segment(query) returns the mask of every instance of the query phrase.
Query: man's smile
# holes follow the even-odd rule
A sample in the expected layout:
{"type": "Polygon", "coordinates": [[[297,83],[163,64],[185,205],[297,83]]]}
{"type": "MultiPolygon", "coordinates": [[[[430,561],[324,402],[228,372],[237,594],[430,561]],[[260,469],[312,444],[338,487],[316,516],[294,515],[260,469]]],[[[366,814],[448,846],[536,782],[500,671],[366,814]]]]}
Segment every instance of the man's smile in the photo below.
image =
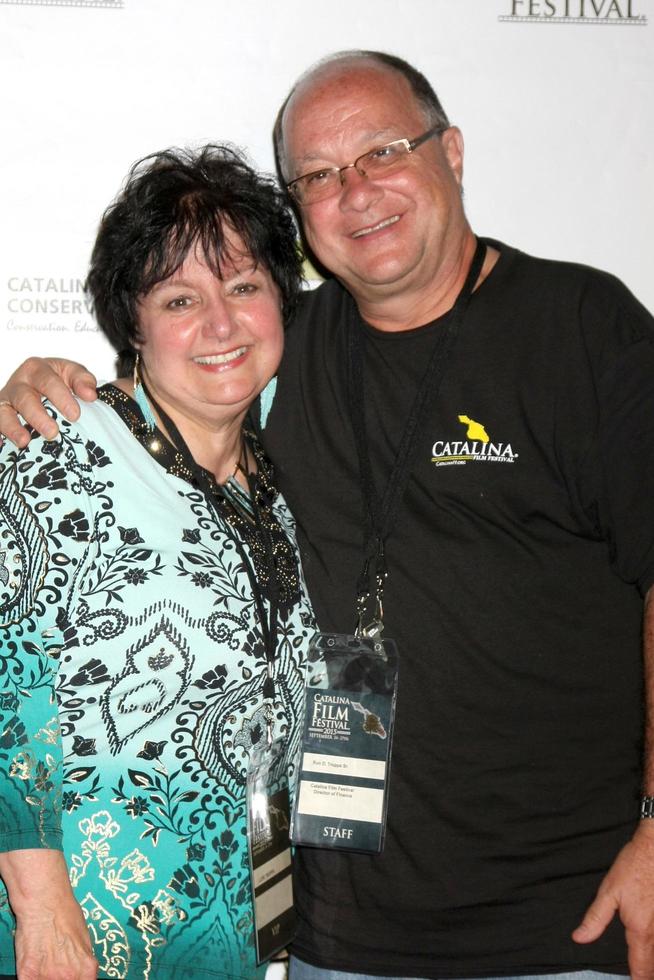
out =
{"type": "Polygon", "coordinates": [[[397,214],[381,221],[374,225],[363,228],[353,232],[352,231],[351,238],[360,238],[378,231],[399,221],[401,216],[397,214]]]}

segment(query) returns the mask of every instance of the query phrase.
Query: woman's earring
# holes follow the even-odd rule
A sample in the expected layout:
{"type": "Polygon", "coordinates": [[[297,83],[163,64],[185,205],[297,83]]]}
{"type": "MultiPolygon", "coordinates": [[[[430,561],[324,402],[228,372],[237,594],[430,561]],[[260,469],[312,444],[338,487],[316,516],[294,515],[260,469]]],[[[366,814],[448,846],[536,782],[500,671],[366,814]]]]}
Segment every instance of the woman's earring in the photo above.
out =
{"type": "Polygon", "coordinates": [[[140,353],[138,350],[136,354],[133,371],[133,385],[135,397],[137,393],[137,389],[141,386],[141,382],[139,369],[140,365],[140,353]]]}
{"type": "Polygon", "coordinates": [[[143,385],[140,373],[141,360],[140,353],[137,350],[133,373],[134,394],[134,398],[141,411],[147,426],[150,430],[154,430],[157,424],[143,385]]]}

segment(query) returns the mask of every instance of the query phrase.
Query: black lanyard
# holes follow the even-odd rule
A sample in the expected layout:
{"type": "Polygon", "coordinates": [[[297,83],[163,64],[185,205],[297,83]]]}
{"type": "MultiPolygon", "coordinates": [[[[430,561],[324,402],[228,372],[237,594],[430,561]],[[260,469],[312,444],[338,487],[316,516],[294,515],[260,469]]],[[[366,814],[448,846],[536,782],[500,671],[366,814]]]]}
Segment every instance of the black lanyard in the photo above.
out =
{"type": "Polygon", "coordinates": [[[216,495],[220,495],[230,504],[229,498],[220,484],[212,484],[207,473],[194,459],[187,444],[175,423],[155,400],[143,381],[141,381],[146,396],[164,424],[174,446],[193,476],[211,512],[216,516],[235,545],[247,574],[254,599],[267,660],[267,674],[263,689],[263,697],[271,700],[274,696],[274,664],[277,646],[277,627],[279,603],[279,586],[274,558],[271,534],[263,525],[255,477],[245,470],[249,493],[249,499],[256,527],[264,546],[268,583],[270,613],[266,615],[264,596],[253,565],[235,528],[231,526],[217,506],[216,495]]]}
{"type": "Polygon", "coordinates": [[[438,333],[429,361],[419,386],[407,419],[385,493],[381,502],[374,483],[367,436],[365,414],[364,361],[362,325],[358,316],[352,316],[348,324],[348,370],[349,406],[359,465],[361,489],[364,507],[364,565],[357,584],[357,635],[376,635],[381,633],[383,616],[382,599],[386,576],[385,543],[396,523],[398,510],[409,480],[417,446],[418,427],[424,416],[428,398],[433,399],[437,396],[453,344],[461,325],[486,255],[486,245],[477,239],[477,246],[464,283],[446,323],[438,333]],[[375,566],[375,612],[370,625],[364,625],[363,620],[370,595],[370,569],[375,566]]]}

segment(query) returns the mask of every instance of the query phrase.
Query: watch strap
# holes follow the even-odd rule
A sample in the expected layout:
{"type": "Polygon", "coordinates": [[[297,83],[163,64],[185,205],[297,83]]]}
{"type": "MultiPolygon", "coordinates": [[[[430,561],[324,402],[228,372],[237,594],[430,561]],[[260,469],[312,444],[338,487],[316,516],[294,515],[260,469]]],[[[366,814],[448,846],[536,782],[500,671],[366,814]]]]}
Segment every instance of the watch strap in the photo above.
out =
{"type": "Polygon", "coordinates": [[[654,796],[649,795],[645,795],[641,797],[640,816],[641,819],[654,819],[654,796]]]}

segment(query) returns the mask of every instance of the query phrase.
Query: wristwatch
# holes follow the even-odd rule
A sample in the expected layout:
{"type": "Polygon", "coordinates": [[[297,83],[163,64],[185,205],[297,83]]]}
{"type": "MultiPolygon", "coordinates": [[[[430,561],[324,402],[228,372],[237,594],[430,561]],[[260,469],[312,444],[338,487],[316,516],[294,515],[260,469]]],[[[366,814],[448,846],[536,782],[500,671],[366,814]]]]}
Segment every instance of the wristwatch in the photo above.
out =
{"type": "Polygon", "coordinates": [[[641,819],[645,819],[649,818],[654,819],[654,796],[646,795],[641,798],[640,817],[641,819]]]}

